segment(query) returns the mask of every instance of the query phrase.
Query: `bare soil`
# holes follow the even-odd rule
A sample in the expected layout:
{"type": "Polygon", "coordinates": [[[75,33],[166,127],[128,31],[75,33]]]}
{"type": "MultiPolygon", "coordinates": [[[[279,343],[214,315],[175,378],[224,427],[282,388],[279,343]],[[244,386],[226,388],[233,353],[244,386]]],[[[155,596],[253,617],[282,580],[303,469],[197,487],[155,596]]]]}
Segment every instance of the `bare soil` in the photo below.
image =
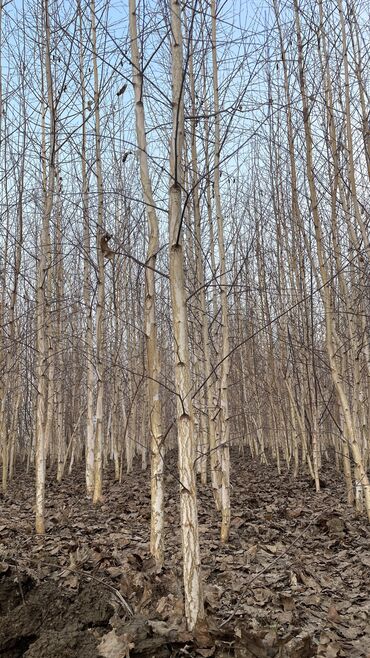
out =
{"type": "Polygon", "coordinates": [[[365,516],[359,517],[346,502],[342,477],[329,465],[323,465],[322,477],[323,491],[316,493],[309,477],[302,473],[295,481],[287,471],[279,476],[274,465],[265,466],[237,454],[233,454],[232,527],[229,544],[222,546],[219,541],[219,518],[213,503],[210,488],[199,485],[199,518],[207,620],[191,633],[186,630],[183,607],[176,457],[169,456],[166,474],[166,564],[159,574],[148,551],[150,513],[149,474],[137,468],[119,485],[106,472],[103,503],[94,507],[85,494],[83,468],[78,468],[58,485],[53,471],[48,473],[47,496],[47,530],[44,537],[34,535],[34,477],[20,466],[8,491],[0,500],[0,658],[162,658],[182,656],[253,658],[370,658],[370,532],[365,516]]]}

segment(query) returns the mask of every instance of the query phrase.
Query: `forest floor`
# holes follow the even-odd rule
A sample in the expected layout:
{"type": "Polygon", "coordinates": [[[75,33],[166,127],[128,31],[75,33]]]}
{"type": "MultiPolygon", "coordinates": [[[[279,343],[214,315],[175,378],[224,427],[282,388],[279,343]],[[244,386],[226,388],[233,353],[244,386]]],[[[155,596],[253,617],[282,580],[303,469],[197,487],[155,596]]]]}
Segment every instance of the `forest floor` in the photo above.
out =
{"type": "Polygon", "coordinates": [[[317,495],[308,476],[302,474],[294,481],[289,473],[277,474],[276,468],[234,454],[232,473],[232,526],[229,544],[222,546],[219,541],[219,520],[209,487],[199,486],[199,519],[206,613],[206,621],[190,634],[184,624],[178,501],[175,457],[170,457],[166,473],[166,562],[161,574],[157,574],[148,551],[150,510],[149,477],[137,468],[119,485],[105,477],[103,502],[95,508],[85,495],[83,468],[78,469],[59,484],[49,474],[47,484],[47,530],[45,536],[34,536],[33,476],[19,468],[7,494],[0,497],[0,658],[140,658],[163,658],[181,656],[256,658],[370,658],[370,531],[365,517],[357,518],[353,509],[346,504],[342,478],[332,467],[323,465],[322,477],[326,485],[317,495]]]}

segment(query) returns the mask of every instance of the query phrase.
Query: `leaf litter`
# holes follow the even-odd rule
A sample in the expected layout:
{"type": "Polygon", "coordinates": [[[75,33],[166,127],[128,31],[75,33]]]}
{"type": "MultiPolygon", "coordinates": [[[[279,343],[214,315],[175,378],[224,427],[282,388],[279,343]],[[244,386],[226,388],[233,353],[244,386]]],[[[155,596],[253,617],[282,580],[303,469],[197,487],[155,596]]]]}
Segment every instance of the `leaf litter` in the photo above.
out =
{"type": "Polygon", "coordinates": [[[83,469],[78,470],[58,484],[49,472],[47,488],[46,535],[36,536],[33,529],[33,475],[20,469],[1,501],[0,535],[0,658],[161,658],[187,656],[251,658],[370,658],[370,533],[364,517],[357,517],[345,500],[342,478],[331,466],[324,469],[325,490],[316,494],[308,476],[302,473],[295,481],[288,472],[278,476],[275,467],[235,458],[232,476],[232,520],[229,544],[219,543],[219,518],[213,504],[211,489],[199,484],[199,520],[206,619],[189,633],[184,618],[179,517],[176,472],[175,454],[168,456],[166,482],[165,566],[159,574],[149,553],[150,485],[148,475],[137,468],[118,486],[106,472],[103,502],[95,507],[85,494],[83,469]]]}

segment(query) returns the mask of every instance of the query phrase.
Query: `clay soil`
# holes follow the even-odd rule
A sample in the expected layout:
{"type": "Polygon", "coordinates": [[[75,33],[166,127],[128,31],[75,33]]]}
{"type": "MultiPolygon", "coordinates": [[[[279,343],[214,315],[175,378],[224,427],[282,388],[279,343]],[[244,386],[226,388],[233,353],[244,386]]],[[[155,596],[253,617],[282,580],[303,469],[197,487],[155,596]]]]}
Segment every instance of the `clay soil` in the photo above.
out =
{"type": "Polygon", "coordinates": [[[345,500],[343,478],[329,465],[322,466],[323,491],[316,493],[306,473],[293,480],[289,472],[278,475],[274,465],[265,466],[237,454],[233,455],[232,484],[232,527],[229,544],[222,546],[219,541],[219,520],[209,487],[199,486],[199,514],[206,620],[191,633],[186,630],[182,599],[181,553],[175,455],[170,456],[166,472],[166,559],[164,569],[158,574],[148,551],[150,513],[149,472],[142,473],[138,464],[120,485],[109,478],[113,473],[105,473],[103,502],[95,508],[85,495],[83,469],[78,467],[58,485],[54,472],[47,473],[47,532],[42,538],[34,535],[34,496],[33,473],[26,473],[20,465],[6,495],[0,497],[0,658],[122,658],[187,656],[253,658],[370,658],[370,532],[365,516],[358,517],[345,500]]]}

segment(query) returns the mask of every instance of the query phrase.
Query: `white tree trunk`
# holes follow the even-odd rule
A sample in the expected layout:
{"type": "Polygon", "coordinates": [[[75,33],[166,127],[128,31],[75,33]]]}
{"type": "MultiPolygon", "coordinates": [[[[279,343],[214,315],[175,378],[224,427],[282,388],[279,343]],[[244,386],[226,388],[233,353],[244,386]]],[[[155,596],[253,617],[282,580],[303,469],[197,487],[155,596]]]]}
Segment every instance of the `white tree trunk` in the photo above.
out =
{"type": "Polygon", "coordinates": [[[146,263],[150,266],[145,269],[145,331],[148,381],[148,404],[151,440],[151,531],[150,550],[155,559],[157,568],[161,568],[163,563],[164,490],[163,486],[164,452],[162,425],[162,413],[159,386],[160,372],[160,357],[157,342],[157,331],[155,305],[156,301],[155,272],[156,258],[159,246],[159,235],[158,220],[155,208],[148,163],[147,146],[143,97],[143,77],[140,64],[136,18],[136,0],[129,0],[130,18],[131,52],[133,68],[133,79],[135,102],[136,132],[139,151],[140,172],[141,182],[149,226],[149,240],[146,263]]]}
{"type": "Polygon", "coordinates": [[[94,459],[94,482],[93,503],[100,502],[102,495],[102,470],[103,448],[103,405],[104,383],[104,365],[103,352],[104,330],[105,298],[105,285],[104,256],[101,246],[101,239],[104,233],[103,224],[103,186],[101,156],[100,111],[99,107],[100,103],[99,80],[97,58],[97,51],[95,5],[95,0],[91,0],[91,26],[92,48],[94,79],[95,134],[96,141],[95,146],[98,201],[97,234],[96,238],[97,246],[98,276],[97,286],[96,331],[96,376],[97,382],[96,391],[96,413],[94,459]]]}
{"type": "Polygon", "coordinates": [[[182,158],[184,135],[183,72],[181,9],[179,0],[171,0],[172,48],[172,90],[173,122],[171,142],[170,161],[169,217],[170,265],[170,285],[173,327],[175,366],[175,379],[177,398],[177,423],[179,462],[181,529],[182,534],[184,591],[185,595],[185,614],[189,629],[193,629],[199,619],[204,616],[204,609],[201,576],[195,471],[194,466],[195,449],[194,436],[194,420],[191,399],[190,374],[188,343],[188,323],[186,307],[183,254],[181,235],[182,205],[181,200],[181,191],[183,183],[182,158]]]}
{"type": "Polygon", "coordinates": [[[36,325],[38,354],[37,365],[37,390],[36,433],[35,468],[36,474],[36,532],[42,535],[45,531],[44,509],[45,505],[45,451],[48,397],[48,348],[47,341],[48,335],[49,313],[47,302],[47,288],[50,263],[50,233],[49,228],[53,202],[55,179],[55,117],[51,65],[50,22],[48,0],[44,0],[43,13],[45,32],[45,64],[48,106],[50,119],[50,129],[47,160],[45,152],[45,159],[48,163],[46,174],[47,179],[45,192],[44,207],[39,254],[37,282],[36,315],[36,325]]]}

